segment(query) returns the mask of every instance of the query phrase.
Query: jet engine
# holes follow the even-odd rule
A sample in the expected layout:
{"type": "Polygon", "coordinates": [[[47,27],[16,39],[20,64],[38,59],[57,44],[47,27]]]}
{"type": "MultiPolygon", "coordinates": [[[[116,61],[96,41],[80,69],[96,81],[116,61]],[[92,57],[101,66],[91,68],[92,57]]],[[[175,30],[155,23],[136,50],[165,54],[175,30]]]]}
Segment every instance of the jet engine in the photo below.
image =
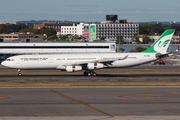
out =
{"type": "Polygon", "coordinates": [[[71,66],[66,66],[65,70],[68,72],[73,72],[82,70],[82,66],[78,66],[75,65],[71,66]]]}
{"type": "Polygon", "coordinates": [[[88,63],[87,66],[88,70],[95,70],[101,68],[105,67],[104,66],[102,63],[98,63],[94,62],[96,63],[88,63]]]}

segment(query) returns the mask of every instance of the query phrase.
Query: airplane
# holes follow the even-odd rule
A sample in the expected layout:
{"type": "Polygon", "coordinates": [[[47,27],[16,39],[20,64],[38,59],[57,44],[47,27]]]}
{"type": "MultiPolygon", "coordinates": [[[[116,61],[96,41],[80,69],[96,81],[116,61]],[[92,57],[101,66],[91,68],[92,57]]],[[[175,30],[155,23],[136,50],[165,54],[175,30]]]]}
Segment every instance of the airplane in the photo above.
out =
{"type": "Polygon", "coordinates": [[[22,75],[21,72],[22,69],[57,69],[68,72],[73,72],[78,71],[85,70],[84,75],[87,76],[94,76],[98,75],[94,71],[94,70],[107,68],[122,68],[136,66],[154,61],[162,58],[167,57],[170,52],[167,52],[167,50],[171,41],[173,35],[175,31],[175,29],[167,29],[159,38],[159,39],[152,44],[149,48],[144,51],[136,53],[110,53],[84,54],[43,54],[25,55],[21,55],[13,56],[8,58],[4,61],[2,63],[3,66],[15,69],[18,69],[18,75],[22,75]]]}

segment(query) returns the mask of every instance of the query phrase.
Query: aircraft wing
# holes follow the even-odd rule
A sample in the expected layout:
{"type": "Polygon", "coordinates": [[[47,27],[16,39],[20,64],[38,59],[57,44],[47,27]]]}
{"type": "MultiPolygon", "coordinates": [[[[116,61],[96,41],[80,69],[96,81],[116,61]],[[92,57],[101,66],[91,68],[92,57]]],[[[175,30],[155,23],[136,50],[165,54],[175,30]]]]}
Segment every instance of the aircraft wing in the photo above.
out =
{"type": "Polygon", "coordinates": [[[99,63],[103,63],[105,65],[110,64],[115,61],[122,60],[123,60],[127,59],[128,55],[126,55],[126,56],[122,58],[110,59],[103,59],[96,62],[99,63]]]}
{"type": "Polygon", "coordinates": [[[77,65],[82,65],[80,66],[87,65],[89,63],[96,63],[94,62],[99,63],[106,64],[104,65],[110,64],[115,61],[122,60],[123,60],[127,59],[128,55],[125,56],[120,58],[112,59],[102,59],[89,61],[85,61],[72,63],[63,64],[62,66],[66,66],[77,65]]]}

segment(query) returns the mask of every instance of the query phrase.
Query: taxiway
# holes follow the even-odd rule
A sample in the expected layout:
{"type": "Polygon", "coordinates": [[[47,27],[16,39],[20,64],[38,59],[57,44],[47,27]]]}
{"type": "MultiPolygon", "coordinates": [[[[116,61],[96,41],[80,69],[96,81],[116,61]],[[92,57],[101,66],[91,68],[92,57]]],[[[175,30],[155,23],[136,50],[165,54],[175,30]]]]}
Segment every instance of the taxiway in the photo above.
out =
{"type": "Polygon", "coordinates": [[[144,116],[171,116],[171,118],[180,118],[180,87],[145,87],[0,87],[0,120],[7,117],[21,118],[22,117],[30,117],[37,118],[42,117],[50,120],[51,117],[61,117],[62,119],[66,119],[66,117],[73,118],[73,116],[79,117],[79,119],[84,118],[88,119],[88,117],[93,119],[102,118],[106,119],[110,118],[115,119],[115,118],[119,119],[127,117],[136,116],[144,116]]]}

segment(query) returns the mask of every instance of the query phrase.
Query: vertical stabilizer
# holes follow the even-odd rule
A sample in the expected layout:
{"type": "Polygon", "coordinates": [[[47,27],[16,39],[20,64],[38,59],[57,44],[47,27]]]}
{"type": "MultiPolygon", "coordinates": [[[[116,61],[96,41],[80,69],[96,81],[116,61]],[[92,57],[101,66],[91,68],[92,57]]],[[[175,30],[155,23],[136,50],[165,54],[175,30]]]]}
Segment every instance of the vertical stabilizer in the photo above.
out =
{"type": "Polygon", "coordinates": [[[162,53],[162,54],[166,53],[169,46],[171,40],[173,36],[175,29],[167,29],[159,38],[158,40],[154,42],[154,44],[149,47],[149,48],[142,52],[143,53],[162,53]]]}

